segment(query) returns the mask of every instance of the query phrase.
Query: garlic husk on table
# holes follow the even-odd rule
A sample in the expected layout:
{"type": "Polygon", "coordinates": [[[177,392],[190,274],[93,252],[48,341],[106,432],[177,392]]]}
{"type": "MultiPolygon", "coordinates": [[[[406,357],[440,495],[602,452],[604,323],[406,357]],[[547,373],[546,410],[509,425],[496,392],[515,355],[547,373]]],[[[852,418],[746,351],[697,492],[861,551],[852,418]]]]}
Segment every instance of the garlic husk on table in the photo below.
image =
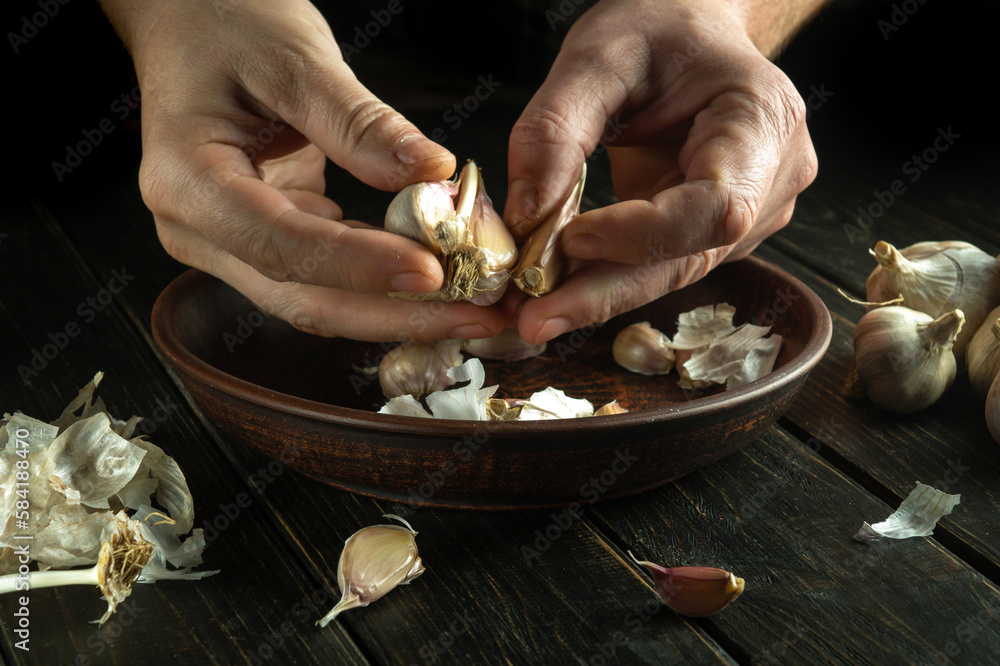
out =
{"type": "Polygon", "coordinates": [[[871,252],[879,264],[871,273],[866,283],[867,301],[886,301],[902,295],[904,306],[926,313],[934,318],[958,308],[965,314],[966,325],[955,341],[954,349],[958,359],[964,361],[964,350],[991,310],[1000,305],[1000,266],[996,258],[969,243],[958,241],[920,242],[900,250],[881,240],[871,252]]]}
{"type": "Polygon", "coordinates": [[[408,522],[397,516],[389,514],[383,517],[399,521],[403,525],[378,525],[362,528],[347,539],[338,562],[338,585],[342,593],[340,601],[317,624],[323,628],[345,610],[363,607],[379,599],[397,586],[407,584],[422,574],[424,569],[415,541],[417,533],[408,522]]]}
{"type": "Polygon", "coordinates": [[[1000,307],[994,309],[976,332],[966,348],[966,360],[970,381],[975,389],[982,394],[987,394],[995,378],[1000,370],[1000,307]]]}
{"type": "Polygon", "coordinates": [[[512,278],[516,286],[526,294],[537,297],[552,292],[565,277],[569,269],[569,263],[559,245],[559,237],[565,228],[579,213],[587,171],[586,163],[584,163],[580,177],[565,201],[555,210],[535,229],[521,248],[519,260],[512,273],[512,278]]]}
{"type": "Polygon", "coordinates": [[[455,382],[447,373],[450,369],[462,364],[463,360],[460,350],[461,340],[446,340],[432,343],[404,343],[387,352],[379,364],[379,381],[386,399],[404,395],[411,395],[418,400],[428,394],[448,388],[455,382]]]}
{"type": "Polygon", "coordinates": [[[451,181],[418,183],[405,187],[391,202],[386,213],[385,230],[416,240],[433,252],[441,262],[445,274],[444,283],[439,291],[428,294],[396,292],[392,295],[419,300],[467,301],[480,305],[489,305],[501,298],[517,256],[515,241],[494,208],[486,192],[480,169],[470,159],[456,179],[451,181]]]}
{"type": "Polygon", "coordinates": [[[930,315],[902,306],[893,306],[875,309],[865,314],[857,324],[854,337],[854,364],[847,388],[856,395],[866,394],[878,408],[900,413],[911,413],[926,408],[935,402],[954,381],[957,369],[953,344],[965,321],[962,311],[955,310],[933,319],[930,315]]]}
{"type": "Polygon", "coordinates": [[[634,373],[645,375],[660,375],[669,373],[673,368],[675,360],[675,351],[669,346],[670,340],[666,335],[654,328],[647,322],[639,322],[628,326],[620,331],[613,342],[612,355],[618,365],[634,373]]]}

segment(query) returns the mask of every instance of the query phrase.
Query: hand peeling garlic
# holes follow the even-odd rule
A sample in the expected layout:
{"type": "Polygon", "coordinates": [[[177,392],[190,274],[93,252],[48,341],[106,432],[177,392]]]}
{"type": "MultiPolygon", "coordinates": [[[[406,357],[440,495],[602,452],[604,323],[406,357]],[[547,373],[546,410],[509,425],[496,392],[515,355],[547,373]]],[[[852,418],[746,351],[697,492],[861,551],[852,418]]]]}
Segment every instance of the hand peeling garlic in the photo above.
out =
{"type": "Polygon", "coordinates": [[[866,283],[867,301],[885,301],[902,294],[904,306],[936,317],[959,308],[965,314],[966,325],[955,341],[954,350],[959,360],[964,361],[964,349],[991,310],[1000,305],[1000,266],[997,259],[969,243],[959,241],[921,242],[900,250],[881,240],[871,252],[879,264],[871,273],[866,283]]]}
{"type": "Polygon", "coordinates": [[[559,246],[559,236],[572,219],[578,216],[587,172],[586,163],[584,163],[580,177],[565,201],[538,226],[521,248],[520,258],[512,274],[512,279],[518,288],[529,295],[537,297],[552,292],[565,277],[569,267],[567,259],[559,246]]]}
{"type": "Polygon", "coordinates": [[[389,351],[380,361],[378,374],[381,387],[386,399],[404,395],[411,395],[418,400],[435,391],[446,389],[454,383],[447,373],[452,368],[462,364],[463,360],[460,350],[461,340],[446,340],[434,343],[404,343],[389,351]]]}
{"type": "Polygon", "coordinates": [[[405,519],[388,513],[382,517],[395,520],[403,525],[377,525],[364,528],[356,532],[346,540],[338,564],[337,578],[342,597],[333,609],[316,623],[323,628],[345,610],[363,607],[379,599],[399,585],[404,585],[424,573],[424,568],[415,541],[416,532],[405,519]]]}
{"type": "Polygon", "coordinates": [[[415,240],[434,252],[444,267],[445,279],[440,290],[431,294],[397,293],[392,295],[421,300],[469,301],[479,305],[491,305],[502,296],[512,267],[517,258],[516,243],[487,196],[480,170],[470,159],[456,179],[451,181],[417,183],[404,188],[393,200],[388,208],[385,221],[386,230],[415,240]]]}
{"type": "Polygon", "coordinates": [[[675,354],[666,335],[650,326],[649,322],[640,322],[628,326],[618,333],[612,347],[613,358],[622,367],[634,373],[645,375],[659,375],[669,373],[674,366],[675,354]]]}
{"type": "Polygon", "coordinates": [[[928,315],[903,306],[892,306],[873,310],[864,315],[858,323],[854,335],[854,367],[848,381],[848,390],[858,396],[866,394],[877,407],[894,412],[909,413],[921,410],[933,404],[953,382],[956,374],[956,360],[952,350],[954,342],[965,321],[962,311],[954,310],[934,319],[928,315]]]}

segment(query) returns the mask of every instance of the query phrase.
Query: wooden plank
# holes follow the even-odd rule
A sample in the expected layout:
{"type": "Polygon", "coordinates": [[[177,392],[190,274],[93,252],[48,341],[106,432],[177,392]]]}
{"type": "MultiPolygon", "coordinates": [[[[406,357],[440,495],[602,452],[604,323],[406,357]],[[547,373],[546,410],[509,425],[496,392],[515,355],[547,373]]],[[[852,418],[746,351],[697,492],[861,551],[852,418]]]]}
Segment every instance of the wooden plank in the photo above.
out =
{"type": "MultiPolygon", "coordinates": [[[[943,663],[996,663],[1000,656],[1000,588],[930,538],[859,543],[851,538],[864,520],[883,520],[895,507],[879,501],[780,428],[773,428],[767,435],[732,456],[667,487],[647,494],[642,502],[621,501],[598,505],[592,511],[595,521],[610,532],[635,535],[625,545],[639,557],[672,566],[716,566],[733,571],[747,581],[744,594],[727,609],[700,622],[725,645],[739,645],[739,662],[831,664],[892,663],[943,663]]],[[[673,614],[666,613],[651,620],[651,625],[673,621],[673,614]]]]}
{"type": "MultiPolygon", "coordinates": [[[[222,455],[148,347],[133,330],[114,303],[106,303],[91,316],[86,311],[102,301],[107,278],[94,279],[59,235],[22,203],[11,202],[4,217],[6,237],[0,249],[4,269],[3,304],[0,313],[0,329],[13,334],[5,346],[6,381],[0,389],[0,403],[7,412],[18,409],[44,420],[53,419],[98,369],[107,373],[99,391],[117,417],[139,414],[153,417],[141,431],[182,463],[195,500],[196,525],[214,524],[224,537],[211,539],[201,570],[219,568],[222,573],[196,582],[165,581],[139,587],[116,615],[100,629],[89,623],[104,611],[94,590],[81,587],[37,590],[30,593],[31,654],[13,649],[12,616],[16,602],[12,596],[0,597],[0,627],[5,640],[5,657],[13,663],[104,663],[173,663],[172,655],[197,663],[244,663],[250,655],[278,651],[284,662],[315,661],[364,664],[368,660],[340,626],[319,634],[299,629],[317,618],[318,609],[308,604],[311,594],[329,596],[319,579],[309,577],[295,558],[283,555],[284,539],[267,514],[266,503],[222,455]],[[40,350],[46,365],[22,383],[16,366],[31,364],[32,349],[40,350]],[[70,322],[80,330],[66,338],[63,350],[45,348],[66,331],[70,322]]],[[[115,259],[114,268],[136,272],[122,294],[147,278],[136,255],[115,259]]]]}

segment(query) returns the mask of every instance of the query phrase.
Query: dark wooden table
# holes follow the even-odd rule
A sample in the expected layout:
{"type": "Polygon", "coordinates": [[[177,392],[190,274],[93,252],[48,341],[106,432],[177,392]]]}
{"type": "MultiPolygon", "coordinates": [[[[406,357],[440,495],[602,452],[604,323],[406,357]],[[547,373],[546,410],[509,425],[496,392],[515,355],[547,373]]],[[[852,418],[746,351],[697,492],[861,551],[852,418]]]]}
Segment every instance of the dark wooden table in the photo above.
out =
{"type": "MultiPolygon", "coordinates": [[[[30,592],[31,653],[13,648],[14,599],[0,599],[3,662],[22,664],[787,664],[1000,664],[1000,445],[991,439],[983,419],[983,400],[962,376],[939,403],[919,414],[896,417],[842,396],[859,309],[836,294],[837,287],[859,297],[873,262],[866,250],[881,238],[900,246],[923,240],[961,239],[1000,252],[1000,199],[984,148],[993,138],[965,117],[938,104],[893,135],[854,132],[874,84],[845,86],[828,65],[795,74],[804,96],[824,84],[838,96],[812,110],[822,175],[801,198],[792,225],[760,247],[757,255],[785,268],[820,294],[834,316],[833,342],[793,408],[766,435],[724,460],[642,496],[593,505],[563,530],[552,510],[494,513],[420,509],[411,517],[427,572],[368,608],[347,612],[323,630],[313,624],[338,598],[335,572],[344,539],[361,527],[379,522],[391,504],[335,490],[291,472],[268,470],[267,460],[224,438],[191,402],[152,342],[149,323],[152,304],[164,286],[184,269],[161,250],[137,189],[138,144],[126,134],[59,184],[45,172],[40,186],[10,194],[0,215],[0,334],[3,368],[0,407],[51,420],[98,369],[107,373],[100,391],[116,416],[146,415],[150,438],[180,462],[195,497],[196,525],[206,527],[205,568],[222,572],[205,580],[142,585],[103,628],[89,623],[103,612],[96,591],[80,587],[30,592]],[[723,613],[704,619],[685,619],[662,607],[648,577],[625,557],[626,549],[662,564],[720,566],[746,578],[746,593],[723,613]],[[851,538],[863,521],[883,520],[918,481],[962,495],[961,503],[931,537],[861,544],[851,538]],[[912,155],[932,147],[939,128],[952,126],[962,137],[914,182],[902,168],[912,155]],[[17,370],[71,322],[82,331],[25,381],[17,370]],[[907,188],[874,222],[859,224],[858,207],[868,208],[898,178],[907,188]],[[133,276],[105,307],[82,306],[108,286],[116,272],[133,276]],[[526,560],[522,546],[539,549],[538,557],[526,560]]],[[[506,134],[530,90],[511,83],[451,134],[446,146],[482,162],[487,173],[505,173],[506,134]]],[[[430,133],[475,76],[434,93],[389,87],[372,67],[375,88],[430,133]]],[[[329,190],[353,217],[377,217],[388,196],[359,187],[331,168],[329,190]]],[[[596,159],[585,205],[598,206],[612,198],[605,163],[596,159]]],[[[493,178],[490,191],[503,202],[502,178],[493,178]]]]}

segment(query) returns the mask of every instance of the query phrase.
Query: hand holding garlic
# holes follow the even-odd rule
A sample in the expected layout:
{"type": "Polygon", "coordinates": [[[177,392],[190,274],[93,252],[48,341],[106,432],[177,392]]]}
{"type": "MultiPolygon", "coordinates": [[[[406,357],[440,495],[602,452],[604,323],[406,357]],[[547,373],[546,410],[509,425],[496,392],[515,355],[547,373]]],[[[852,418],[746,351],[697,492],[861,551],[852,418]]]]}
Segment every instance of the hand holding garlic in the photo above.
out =
{"type": "Polygon", "coordinates": [[[695,281],[723,261],[746,256],[760,241],[789,222],[795,198],[816,175],[816,159],[805,123],[805,107],[790,81],[764,57],[776,53],[781,42],[821,3],[815,1],[759,6],[746,12],[739,0],[692,3],[681,1],[661,3],[630,1],[597,4],[574,23],[546,80],[515,125],[510,141],[508,197],[504,215],[516,238],[524,238],[568,198],[586,158],[606,144],[619,204],[584,212],[562,233],[561,248],[575,261],[574,272],[551,295],[504,305],[527,342],[543,342],[574,328],[609,319],[695,281]],[[635,53],[647,54],[642,59],[624,56],[635,53]]]}

